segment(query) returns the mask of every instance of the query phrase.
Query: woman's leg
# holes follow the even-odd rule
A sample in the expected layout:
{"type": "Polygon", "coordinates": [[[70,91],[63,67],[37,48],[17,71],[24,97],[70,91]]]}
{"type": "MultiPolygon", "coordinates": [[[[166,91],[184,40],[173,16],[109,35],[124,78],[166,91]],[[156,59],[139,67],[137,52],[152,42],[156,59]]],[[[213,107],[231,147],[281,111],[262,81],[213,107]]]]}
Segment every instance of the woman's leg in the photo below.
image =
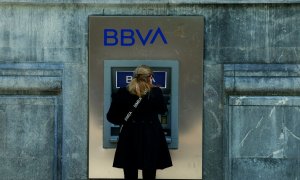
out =
{"type": "Polygon", "coordinates": [[[151,179],[152,180],[156,178],[156,169],[144,169],[143,171],[142,169],[143,179],[150,180],[151,179]]]}
{"type": "Polygon", "coordinates": [[[122,169],[124,170],[124,179],[133,180],[139,179],[138,178],[138,169],[132,168],[126,168],[122,169]]]}

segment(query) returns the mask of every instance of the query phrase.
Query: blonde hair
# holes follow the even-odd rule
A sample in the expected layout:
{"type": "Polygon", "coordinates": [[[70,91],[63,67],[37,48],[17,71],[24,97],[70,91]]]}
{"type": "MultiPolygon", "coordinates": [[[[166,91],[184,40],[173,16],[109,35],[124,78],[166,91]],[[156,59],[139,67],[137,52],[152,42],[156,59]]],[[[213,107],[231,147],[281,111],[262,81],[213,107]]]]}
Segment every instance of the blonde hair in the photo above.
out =
{"type": "Polygon", "coordinates": [[[151,77],[153,72],[152,72],[151,68],[145,65],[139,65],[134,71],[133,78],[131,82],[129,83],[128,88],[129,92],[132,94],[134,94],[140,97],[150,91],[151,87],[153,86],[151,82],[150,75],[151,77]]]}

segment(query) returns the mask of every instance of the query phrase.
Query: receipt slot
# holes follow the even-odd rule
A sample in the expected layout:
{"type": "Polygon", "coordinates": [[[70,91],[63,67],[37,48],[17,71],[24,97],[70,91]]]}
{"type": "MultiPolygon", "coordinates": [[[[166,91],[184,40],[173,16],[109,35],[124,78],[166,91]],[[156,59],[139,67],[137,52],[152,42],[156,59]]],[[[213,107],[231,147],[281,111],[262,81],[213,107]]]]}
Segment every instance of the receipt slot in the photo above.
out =
{"type": "MultiPolygon", "coordinates": [[[[170,149],[178,149],[178,72],[179,74],[178,62],[175,60],[165,60],[161,61],[157,60],[153,61],[149,60],[137,61],[139,60],[124,60],[120,61],[116,60],[105,60],[104,63],[104,111],[105,112],[108,112],[110,106],[112,93],[116,93],[120,87],[124,87],[128,85],[132,79],[134,69],[138,66],[142,64],[150,66],[153,71],[154,77],[154,85],[159,86],[162,90],[165,102],[167,106],[168,110],[165,114],[159,115],[159,117],[168,145],[170,149]]],[[[103,133],[103,148],[115,148],[117,143],[120,129],[120,126],[111,123],[107,121],[105,113],[104,112],[103,133]]]]}

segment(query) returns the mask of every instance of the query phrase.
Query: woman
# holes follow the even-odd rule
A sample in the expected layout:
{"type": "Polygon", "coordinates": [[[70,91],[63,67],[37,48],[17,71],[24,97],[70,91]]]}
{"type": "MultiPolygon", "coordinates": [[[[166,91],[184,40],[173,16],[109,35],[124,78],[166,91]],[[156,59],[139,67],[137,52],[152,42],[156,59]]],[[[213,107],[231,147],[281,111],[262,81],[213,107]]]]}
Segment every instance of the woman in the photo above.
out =
{"type": "Polygon", "coordinates": [[[112,102],[109,110],[107,114],[107,120],[115,124],[123,125],[122,129],[119,135],[119,139],[116,150],[113,165],[113,167],[119,168],[123,168],[125,179],[138,179],[138,169],[142,170],[143,179],[155,179],[157,169],[163,169],[172,166],[172,162],[162,127],[159,121],[158,114],[162,114],[166,112],[167,108],[165,104],[161,89],[153,85],[152,82],[153,76],[152,71],[148,66],[142,65],[135,69],[132,81],[130,83],[127,87],[120,88],[116,94],[112,96],[112,102]],[[143,98],[128,120],[126,122],[124,119],[128,112],[132,110],[133,105],[139,97],[143,98]],[[115,119],[122,119],[122,122],[116,122],[115,119]]]}

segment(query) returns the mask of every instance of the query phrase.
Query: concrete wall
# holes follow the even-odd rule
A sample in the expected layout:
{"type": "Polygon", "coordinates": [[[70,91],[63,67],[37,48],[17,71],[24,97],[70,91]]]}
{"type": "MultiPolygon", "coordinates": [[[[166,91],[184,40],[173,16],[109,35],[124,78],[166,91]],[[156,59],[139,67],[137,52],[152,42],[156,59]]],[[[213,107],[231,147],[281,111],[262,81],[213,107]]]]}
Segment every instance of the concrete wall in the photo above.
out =
{"type": "Polygon", "coordinates": [[[225,179],[299,179],[300,158],[299,83],[300,43],[300,6],[297,1],[227,1],[222,4],[218,1],[190,1],[186,3],[182,1],[161,1],[157,3],[130,1],[109,1],[105,2],[87,1],[25,1],[0,1],[0,173],[1,179],[87,179],[88,133],[88,46],[88,16],[93,14],[106,15],[205,15],[204,93],[204,111],[203,178],[212,180],[225,179]]]}

